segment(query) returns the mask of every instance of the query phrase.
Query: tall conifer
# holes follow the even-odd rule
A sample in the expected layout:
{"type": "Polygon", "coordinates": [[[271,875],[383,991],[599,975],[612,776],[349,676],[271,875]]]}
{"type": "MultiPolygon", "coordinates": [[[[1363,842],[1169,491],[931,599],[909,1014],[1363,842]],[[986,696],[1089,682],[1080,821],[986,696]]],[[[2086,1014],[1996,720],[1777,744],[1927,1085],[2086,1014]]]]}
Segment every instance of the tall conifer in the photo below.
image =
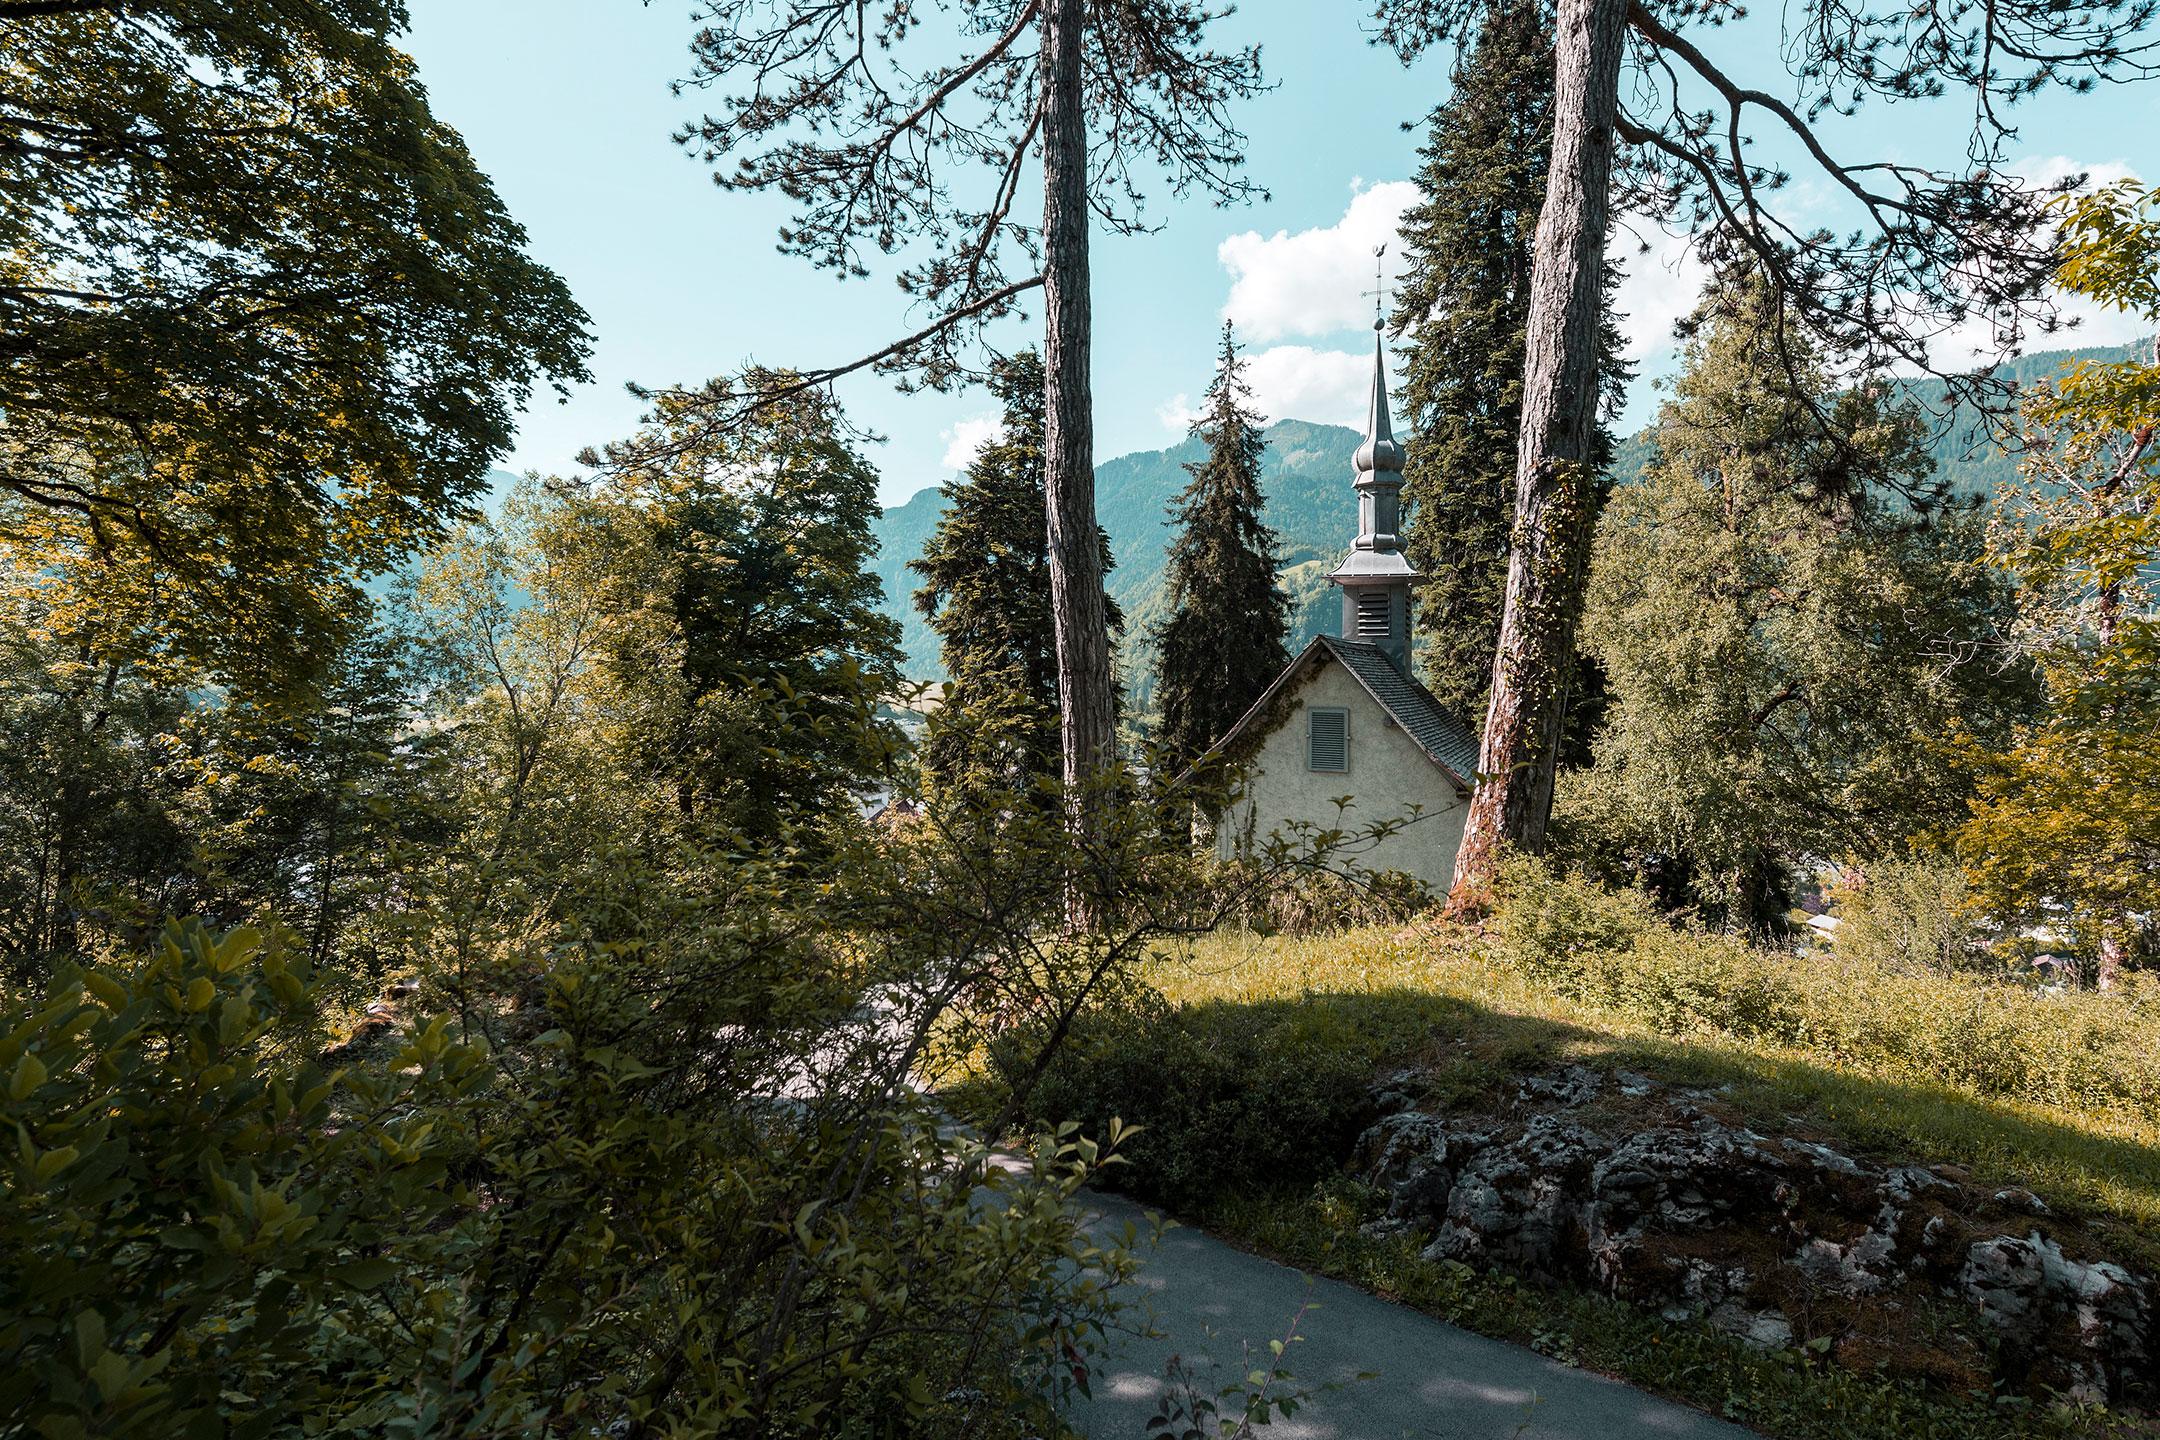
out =
{"type": "Polygon", "coordinates": [[[1170,508],[1177,535],[1167,559],[1171,617],[1161,629],[1160,736],[1164,764],[1181,769],[1218,741],[1288,663],[1289,599],[1277,584],[1279,561],[1274,533],[1264,523],[1259,469],[1265,445],[1231,327],[1225,323],[1217,372],[1192,432],[1208,446],[1205,460],[1185,466],[1192,477],[1170,508]]]}
{"type": "MultiPolygon", "coordinates": [[[[974,794],[1021,791],[1060,772],[1059,695],[1044,505],[1044,372],[1040,354],[1031,347],[995,365],[990,388],[1003,406],[1001,433],[980,448],[963,474],[941,488],[946,503],[937,527],[910,568],[924,580],[913,601],[939,637],[950,688],[928,728],[924,754],[925,776],[932,788],[974,794]]],[[[1106,574],[1113,564],[1106,534],[1101,540],[1101,567],[1106,574]]],[[[1105,597],[1113,628],[1120,622],[1116,606],[1105,597]]]]}
{"type": "MultiPolygon", "coordinates": [[[[1533,0],[1515,0],[1490,14],[1473,49],[1455,67],[1450,98],[1434,111],[1417,178],[1422,197],[1401,222],[1405,267],[1391,323],[1402,344],[1404,420],[1414,435],[1406,470],[1409,557],[1423,576],[1416,613],[1417,644],[1428,686],[1451,709],[1474,725],[1484,717],[1503,603],[1513,519],[1532,250],[1552,147],[1553,66],[1550,16],[1533,0]]],[[[1570,731],[1586,734],[1601,691],[1596,674],[1577,666],[1570,731]]],[[[1606,320],[1600,378],[1610,407],[1626,382],[1617,334],[1606,320]]]]}

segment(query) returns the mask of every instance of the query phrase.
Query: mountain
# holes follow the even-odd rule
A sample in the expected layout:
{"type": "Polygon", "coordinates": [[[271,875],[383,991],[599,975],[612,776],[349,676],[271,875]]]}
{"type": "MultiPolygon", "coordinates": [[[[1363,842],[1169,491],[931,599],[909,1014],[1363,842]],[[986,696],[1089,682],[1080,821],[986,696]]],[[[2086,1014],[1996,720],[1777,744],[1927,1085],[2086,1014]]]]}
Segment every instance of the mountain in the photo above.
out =
{"type": "MultiPolygon", "coordinates": [[[[1339,619],[1338,601],[1326,580],[1356,530],[1356,506],[1349,463],[1361,435],[1349,427],[1283,419],[1267,428],[1263,474],[1268,522],[1280,536],[1284,584],[1293,599],[1293,651],[1339,619]]],[[[1168,449],[1135,453],[1104,461],[1096,470],[1098,517],[1109,534],[1116,563],[1107,586],[1127,617],[1119,648],[1130,708],[1139,713],[1150,709],[1155,649],[1149,637],[1166,617],[1167,506],[1189,478],[1182,466],[1201,459],[1202,445],[1189,437],[1168,449]]],[[[942,679],[937,638],[911,603],[917,580],[906,568],[932,532],[943,507],[942,495],[933,486],[885,512],[874,528],[881,546],[874,567],[884,587],[886,611],[901,620],[906,673],[918,679],[942,679]]],[[[1968,416],[1953,416],[1933,443],[1937,461],[1960,495],[1985,495],[2015,475],[2015,463],[1989,442],[1984,429],[1968,416]]],[[[2006,363],[1998,373],[2022,385],[2046,378],[2073,359],[2120,360],[2150,353],[2145,345],[2031,354],[2006,363]]],[[[1647,429],[1620,441],[1613,473],[1624,480],[1639,475],[1653,450],[1647,429]]],[[[1935,413],[1942,412],[1945,391],[1940,380],[1903,382],[1908,394],[1935,413]]]]}
{"type": "MultiPolygon", "coordinates": [[[[1292,642],[1298,648],[1333,620],[1333,598],[1325,580],[1355,528],[1355,495],[1349,483],[1349,458],[1360,440],[1357,430],[1285,419],[1268,427],[1263,481],[1268,498],[1266,517],[1281,537],[1285,579],[1297,604],[1292,642]]],[[[1201,442],[1189,438],[1167,449],[1130,454],[1102,462],[1096,469],[1098,518],[1109,534],[1116,563],[1107,587],[1127,618],[1119,654],[1126,670],[1129,703],[1144,711],[1152,689],[1153,645],[1145,639],[1164,618],[1169,503],[1188,481],[1183,465],[1203,458],[1201,442]]],[[[873,567],[884,588],[886,611],[900,620],[906,672],[917,679],[941,679],[937,638],[911,600],[919,582],[906,565],[921,552],[943,509],[942,493],[930,487],[885,512],[874,528],[880,545],[873,567]]]]}

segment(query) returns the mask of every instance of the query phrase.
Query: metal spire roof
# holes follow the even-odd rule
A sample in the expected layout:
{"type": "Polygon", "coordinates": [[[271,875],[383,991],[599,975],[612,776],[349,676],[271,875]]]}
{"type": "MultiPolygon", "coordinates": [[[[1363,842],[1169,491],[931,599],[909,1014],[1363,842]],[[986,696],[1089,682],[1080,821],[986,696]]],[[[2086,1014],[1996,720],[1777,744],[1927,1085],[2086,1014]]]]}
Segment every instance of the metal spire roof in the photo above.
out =
{"type": "Polygon", "coordinates": [[[1374,366],[1365,439],[1355,454],[1353,463],[1358,472],[1364,473],[1376,470],[1401,472],[1405,457],[1404,447],[1394,438],[1388,405],[1385,363],[1383,322],[1377,319],[1374,324],[1375,336],[1374,366]]]}

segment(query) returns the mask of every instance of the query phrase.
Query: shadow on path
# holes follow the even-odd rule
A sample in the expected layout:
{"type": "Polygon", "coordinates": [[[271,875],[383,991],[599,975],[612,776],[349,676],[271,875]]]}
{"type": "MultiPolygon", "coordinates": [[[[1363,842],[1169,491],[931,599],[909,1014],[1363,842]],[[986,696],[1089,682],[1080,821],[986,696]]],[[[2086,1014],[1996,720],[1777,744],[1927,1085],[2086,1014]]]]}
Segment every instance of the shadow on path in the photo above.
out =
{"type": "MultiPolygon", "coordinates": [[[[1340,1384],[1259,1433],[1267,1440],[1611,1440],[1749,1440],[1755,1433],[1503,1342],[1485,1339],[1333,1281],[1308,1277],[1188,1228],[1176,1228],[1141,1253],[1147,1262],[1134,1283],[1150,1299],[1161,1338],[1116,1337],[1117,1351],[1094,1379],[1095,1398],[1079,1404],[1070,1417],[1091,1440],[1144,1440],[1145,1426],[1165,1389],[1164,1364],[1176,1353],[1193,1365],[1195,1386],[1206,1394],[1238,1379],[1247,1367],[1243,1345],[1249,1341],[1265,1364],[1267,1341],[1281,1337],[1303,1305],[1313,1303],[1284,1362],[1301,1388],[1340,1384]]],[[[1107,1240],[1130,1221],[1145,1235],[1144,1211],[1119,1197],[1089,1194],[1097,1233],[1107,1240]]]]}

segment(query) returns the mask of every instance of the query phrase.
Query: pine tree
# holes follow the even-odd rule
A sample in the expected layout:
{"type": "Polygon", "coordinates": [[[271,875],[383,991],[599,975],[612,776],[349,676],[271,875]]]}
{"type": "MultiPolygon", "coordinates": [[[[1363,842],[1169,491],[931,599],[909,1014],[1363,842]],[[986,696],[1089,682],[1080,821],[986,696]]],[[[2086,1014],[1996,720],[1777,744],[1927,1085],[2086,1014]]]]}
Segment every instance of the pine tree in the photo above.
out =
{"type": "MultiPolygon", "coordinates": [[[[1408,341],[1402,346],[1404,422],[1414,435],[1406,473],[1409,559],[1423,575],[1416,612],[1417,647],[1428,686],[1453,711],[1475,725],[1484,717],[1504,597],[1513,522],[1532,248],[1552,146],[1553,63],[1550,19],[1533,0],[1518,0],[1491,13],[1473,50],[1455,67],[1450,98],[1435,110],[1417,178],[1423,198],[1404,215],[1401,229],[1406,265],[1391,324],[1408,341]]],[[[1581,764],[1603,693],[1596,668],[1579,662],[1571,689],[1568,760],[1581,764]]],[[[1616,406],[1629,376],[1609,317],[1601,343],[1600,378],[1608,411],[1616,406]]],[[[1609,459],[1609,440],[1600,433],[1598,463],[1609,459]]]]}
{"type": "MultiPolygon", "coordinates": [[[[1058,667],[1053,629],[1044,491],[1044,394],[1041,356],[1031,348],[997,364],[990,387],[1003,406],[1001,435],[982,446],[961,476],[943,486],[945,507],[935,530],[910,568],[924,579],[913,600],[939,637],[949,688],[929,727],[923,759],[930,787],[973,794],[1018,792],[1060,772],[1058,667]]],[[[1106,535],[1100,557],[1106,574],[1112,563],[1106,535]]],[[[1114,628],[1117,608],[1106,599],[1114,628]]]]}
{"type": "Polygon", "coordinates": [[[1169,619],[1158,632],[1161,660],[1159,737],[1164,767],[1180,771],[1218,741],[1288,663],[1289,598],[1276,582],[1280,565],[1274,533],[1264,523],[1259,471],[1265,444],[1230,324],[1225,323],[1217,372],[1191,433],[1207,445],[1206,459],[1185,466],[1192,478],[1169,509],[1177,534],[1168,556],[1169,619]]]}

